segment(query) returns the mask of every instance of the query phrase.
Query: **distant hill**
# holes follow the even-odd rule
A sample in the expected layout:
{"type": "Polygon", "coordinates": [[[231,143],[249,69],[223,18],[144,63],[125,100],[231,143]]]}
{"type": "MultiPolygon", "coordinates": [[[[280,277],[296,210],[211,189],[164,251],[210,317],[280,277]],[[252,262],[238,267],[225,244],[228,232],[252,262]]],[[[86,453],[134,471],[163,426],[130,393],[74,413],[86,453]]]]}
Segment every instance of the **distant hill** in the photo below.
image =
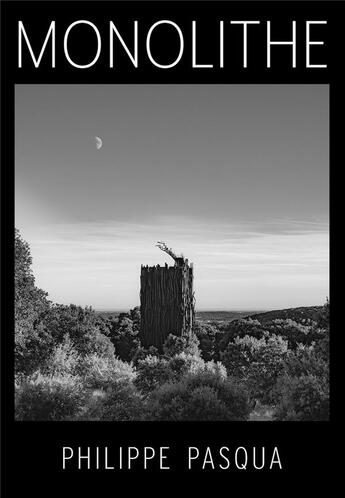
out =
{"type": "MultiPolygon", "coordinates": [[[[229,322],[244,319],[256,319],[262,323],[270,322],[276,319],[290,319],[300,323],[308,319],[314,320],[316,315],[323,306],[312,306],[310,307],[302,307],[268,311],[249,310],[241,311],[196,311],[196,320],[206,322],[229,322]]],[[[95,310],[98,314],[105,318],[109,318],[111,316],[114,318],[118,316],[121,312],[127,312],[118,310],[110,311],[95,310]]]]}
{"type": "MultiPolygon", "coordinates": [[[[259,310],[251,311],[249,310],[243,311],[199,311],[196,310],[196,320],[201,321],[209,322],[232,321],[237,319],[246,318],[250,315],[255,313],[257,314],[259,310]]],[[[261,310],[260,313],[264,313],[261,310]]]]}
{"type": "Polygon", "coordinates": [[[300,323],[306,320],[315,320],[316,315],[322,308],[322,306],[312,306],[308,307],[301,307],[277,310],[253,314],[249,314],[243,319],[250,319],[257,320],[261,323],[266,323],[278,319],[290,319],[300,323]]]}
{"type": "MultiPolygon", "coordinates": [[[[250,315],[256,313],[263,313],[257,310],[253,311],[249,310],[243,311],[196,311],[196,319],[200,321],[214,322],[227,321],[231,321],[237,319],[245,318],[250,315]]],[[[96,310],[96,313],[105,318],[111,317],[115,318],[121,313],[125,313],[129,310],[96,310]]]]}

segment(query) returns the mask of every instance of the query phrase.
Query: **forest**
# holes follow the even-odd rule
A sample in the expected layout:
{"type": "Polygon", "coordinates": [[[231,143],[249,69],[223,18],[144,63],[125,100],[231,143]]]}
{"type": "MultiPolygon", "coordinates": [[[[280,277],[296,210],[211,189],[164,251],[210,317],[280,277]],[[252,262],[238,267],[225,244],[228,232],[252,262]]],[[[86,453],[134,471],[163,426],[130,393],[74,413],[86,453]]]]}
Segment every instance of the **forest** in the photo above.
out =
{"type": "Polygon", "coordinates": [[[196,320],[192,335],[179,337],[170,334],[159,351],[155,347],[144,348],[139,339],[140,311],[137,307],[125,313],[104,316],[89,307],[58,304],[50,301],[46,292],[36,286],[32,268],[32,259],[29,245],[16,229],[15,236],[15,416],[17,420],[160,421],[204,420],[244,421],[267,420],[297,421],[329,419],[329,303],[303,311],[303,307],[281,314],[277,311],[226,321],[196,320]]]}

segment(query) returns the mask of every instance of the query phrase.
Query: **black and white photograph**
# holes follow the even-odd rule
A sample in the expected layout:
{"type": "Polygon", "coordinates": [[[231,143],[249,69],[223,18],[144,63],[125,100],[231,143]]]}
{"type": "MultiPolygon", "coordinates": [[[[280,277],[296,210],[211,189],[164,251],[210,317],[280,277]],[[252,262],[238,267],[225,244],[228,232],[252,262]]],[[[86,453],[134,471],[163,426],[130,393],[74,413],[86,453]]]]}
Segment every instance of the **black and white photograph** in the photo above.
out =
{"type": "Polygon", "coordinates": [[[329,421],[329,84],[16,84],[15,89],[15,321],[15,420],[20,421],[263,421],[329,421]]]}

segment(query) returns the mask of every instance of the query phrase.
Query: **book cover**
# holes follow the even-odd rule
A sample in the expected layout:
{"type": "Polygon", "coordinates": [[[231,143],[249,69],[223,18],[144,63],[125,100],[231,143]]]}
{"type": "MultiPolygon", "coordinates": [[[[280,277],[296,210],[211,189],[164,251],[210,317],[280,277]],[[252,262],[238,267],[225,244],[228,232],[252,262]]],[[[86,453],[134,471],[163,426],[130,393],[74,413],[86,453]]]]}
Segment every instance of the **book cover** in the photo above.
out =
{"type": "Polygon", "coordinates": [[[344,44],[342,35],[343,3],[335,1],[1,1],[1,270],[1,378],[2,496],[45,496],[58,491],[66,496],[164,491],[182,483],[219,485],[219,491],[274,489],[315,489],[336,476],[335,448],[338,435],[339,357],[341,346],[338,330],[339,294],[334,289],[337,229],[335,199],[340,186],[342,113],[344,80],[341,75],[344,44]]]}

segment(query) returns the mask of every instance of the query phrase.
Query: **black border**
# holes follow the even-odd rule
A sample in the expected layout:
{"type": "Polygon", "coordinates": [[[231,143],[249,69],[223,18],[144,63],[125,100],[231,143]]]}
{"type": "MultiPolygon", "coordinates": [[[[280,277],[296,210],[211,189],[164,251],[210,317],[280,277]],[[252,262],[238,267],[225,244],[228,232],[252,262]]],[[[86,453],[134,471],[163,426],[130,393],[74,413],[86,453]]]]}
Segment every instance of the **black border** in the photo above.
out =
{"type": "MultiPolygon", "coordinates": [[[[285,1],[275,3],[271,1],[225,2],[107,2],[10,2],[2,2],[1,47],[2,81],[1,148],[1,305],[1,392],[2,456],[4,496],[16,496],[22,493],[45,496],[57,488],[70,497],[76,492],[89,496],[96,486],[99,493],[105,490],[115,492],[120,484],[124,484],[131,493],[161,480],[166,488],[168,480],[178,482],[180,474],[191,481],[225,483],[231,492],[235,483],[256,485],[260,483],[285,487],[296,477],[311,488],[321,474],[328,481],[327,473],[335,472],[337,462],[332,452],[336,445],[340,421],[338,406],[339,376],[340,328],[336,333],[341,296],[335,292],[335,265],[338,258],[337,230],[338,214],[335,204],[339,185],[338,174],[342,164],[342,109],[344,102],[344,80],[341,74],[344,45],[342,23],[344,5],[336,1],[301,2],[285,1]],[[13,422],[13,290],[14,167],[14,85],[22,83],[127,84],[151,83],[156,84],[330,84],[330,106],[331,284],[330,295],[331,309],[331,422],[269,422],[168,423],[134,422],[130,423],[82,422],[13,422]],[[217,19],[268,19],[280,23],[293,19],[328,20],[326,55],[328,68],[324,70],[303,69],[304,52],[302,45],[298,46],[298,67],[293,70],[285,60],[278,60],[270,71],[262,65],[262,53],[245,72],[237,66],[222,70],[191,70],[189,59],[169,72],[158,70],[145,63],[137,70],[125,65],[113,72],[101,65],[87,71],[70,69],[58,55],[55,71],[43,64],[37,71],[27,66],[21,70],[16,69],[16,19],[23,19],[39,33],[47,20],[56,19],[62,27],[77,19],[92,19],[96,23],[114,16],[118,19],[137,19],[144,24],[160,19],[173,19],[187,28],[190,19],[200,19],[204,23],[217,19]],[[172,447],[171,471],[148,470],[124,471],[62,471],[60,463],[61,454],[60,447],[64,445],[159,445],[172,447]],[[279,447],[284,470],[260,471],[185,470],[185,449],[187,445],[215,448],[219,445],[279,447]]],[[[288,35],[282,26],[282,34],[277,30],[277,39],[288,35]]]]}

